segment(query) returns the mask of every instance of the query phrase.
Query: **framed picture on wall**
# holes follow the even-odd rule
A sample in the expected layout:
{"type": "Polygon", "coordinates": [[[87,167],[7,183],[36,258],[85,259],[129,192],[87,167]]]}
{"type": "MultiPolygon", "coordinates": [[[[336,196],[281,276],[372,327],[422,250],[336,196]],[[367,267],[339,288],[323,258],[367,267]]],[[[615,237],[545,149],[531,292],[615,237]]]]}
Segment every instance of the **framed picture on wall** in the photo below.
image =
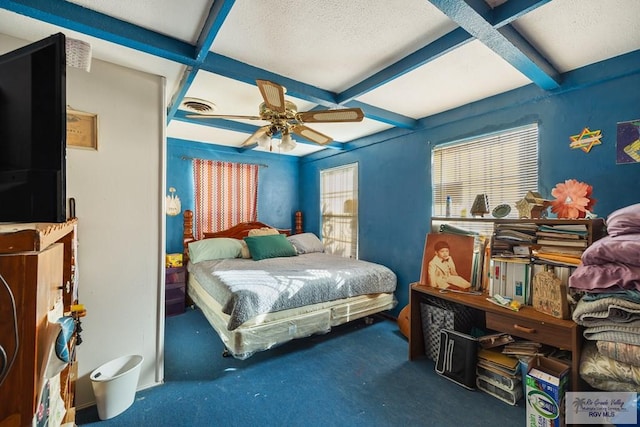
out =
{"type": "Polygon", "coordinates": [[[67,108],[66,116],[67,134],[67,146],[72,147],[97,150],[97,114],[83,112],[67,108]]]}

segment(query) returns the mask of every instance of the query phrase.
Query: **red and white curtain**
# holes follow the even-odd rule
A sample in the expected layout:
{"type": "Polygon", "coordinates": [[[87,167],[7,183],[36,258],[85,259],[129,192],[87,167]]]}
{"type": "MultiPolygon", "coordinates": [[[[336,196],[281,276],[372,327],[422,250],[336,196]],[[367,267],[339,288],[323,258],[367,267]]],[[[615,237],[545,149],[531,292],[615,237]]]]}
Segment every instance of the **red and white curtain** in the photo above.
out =
{"type": "Polygon", "coordinates": [[[203,231],[212,232],[223,230],[241,222],[256,221],[257,213],[258,165],[244,164],[198,159],[194,159],[193,163],[195,195],[194,199],[195,211],[194,232],[196,239],[201,239],[203,231]]]}

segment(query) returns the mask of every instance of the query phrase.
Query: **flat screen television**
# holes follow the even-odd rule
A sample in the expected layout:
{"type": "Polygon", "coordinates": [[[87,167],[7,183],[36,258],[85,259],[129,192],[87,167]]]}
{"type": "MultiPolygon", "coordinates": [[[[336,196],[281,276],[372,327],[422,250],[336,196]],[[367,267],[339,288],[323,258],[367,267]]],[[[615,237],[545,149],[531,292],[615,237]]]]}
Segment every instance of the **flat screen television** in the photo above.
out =
{"type": "Polygon", "coordinates": [[[0,56],[0,222],[66,222],[66,75],[65,36],[59,33],[0,56]]]}

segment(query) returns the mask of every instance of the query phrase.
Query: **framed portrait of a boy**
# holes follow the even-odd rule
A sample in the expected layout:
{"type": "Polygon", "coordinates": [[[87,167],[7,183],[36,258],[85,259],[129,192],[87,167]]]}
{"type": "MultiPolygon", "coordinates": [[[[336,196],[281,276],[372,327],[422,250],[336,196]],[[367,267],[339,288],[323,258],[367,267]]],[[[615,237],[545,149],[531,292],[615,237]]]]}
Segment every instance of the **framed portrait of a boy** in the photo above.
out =
{"type": "Polygon", "coordinates": [[[464,291],[471,291],[471,282],[474,252],[474,237],[449,233],[430,233],[426,236],[423,256],[420,283],[439,289],[448,289],[464,291]]]}

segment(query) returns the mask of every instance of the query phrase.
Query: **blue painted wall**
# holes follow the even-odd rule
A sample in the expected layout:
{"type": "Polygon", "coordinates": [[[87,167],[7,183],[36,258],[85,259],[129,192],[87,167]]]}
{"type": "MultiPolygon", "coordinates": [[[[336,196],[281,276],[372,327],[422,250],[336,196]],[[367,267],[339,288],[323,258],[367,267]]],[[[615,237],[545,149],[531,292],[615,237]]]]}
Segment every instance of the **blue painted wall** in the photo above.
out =
{"type": "MultiPolygon", "coordinates": [[[[250,154],[240,153],[235,149],[194,142],[173,139],[169,139],[167,150],[167,188],[174,187],[178,196],[181,200],[182,210],[194,208],[192,159],[197,158],[242,163],[250,163],[263,165],[259,170],[258,199],[258,220],[270,225],[280,228],[294,228],[294,214],[298,207],[298,159],[292,156],[255,152],[250,154]]],[[[183,217],[182,213],[174,217],[167,216],[166,229],[167,233],[166,249],[167,253],[182,252],[183,217]]]]}
{"type": "MultiPolygon", "coordinates": [[[[359,254],[361,259],[385,264],[398,274],[397,313],[408,301],[409,285],[419,279],[424,242],[431,216],[430,152],[434,145],[535,122],[539,123],[539,189],[544,197],[551,198],[551,190],[557,183],[572,178],[594,185],[595,213],[604,218],[617,208],[640,202],[640,163],[616,165],[616,122],[640,119],[640,73],[625,73],[625,69],[637,69],[631,63],[639,58],[638,52],[564,74],[563,89],[547,92],[528,86],[419,121],[422,129],[414,132],[396,129],[347,144],[350,151],[325,150],[297,160],[288,156],[248,153],[196,143],[170,140],[168,146],[167,187],[174,186],[183,202],[183,209],[193,208],[191,163],[181,157],[195,157],[269,165],[260,169],[259,220],[280,227],[293,227],[293,212],[303,210],[305,231],[319,232],[319,174],[322,169],[359,162],[359,254]],[[579,133],[585,127],[603,132],[602,143],[587,153],[569,148],[569,136],[579,133]]],[[[182,215],[167,219],[167,252],[181,251],[182,215]]]]}
{"type": "Polygon", "coordinates": [[[617,208],[640,202],[640,163],[616,165],[616,122],[640,119],[640,74],[628,75],[590,86],[578,84],[581,80],[589,81],[588,75],[609,72],[617,64],[626,65],[624,58],[582,69],[565,76],[571,83],[572,90],[550,94],[529,86],[422,120],[423,130],[405,136],[399,131],[389,131],[389,140],[342,154],[316,153],[301,160],[300,175],[301,188],[300,205],[306,219],[305,230],[319,232],[319,170],[357,161],[359,165],[360,224],[359,237],[361,259],[384,263],[397,273],[399,281],[397,295],[399,303],[395,313],[408,303],[409,285],[419,279],[425,235],[429,230],[431,211],[430,151],[434,145],[535,122],[539,123],[539,190],[544,197],[551,198],[551,189],[558,183],[571,178],[591,184],[596,198],[595,213],[604,217],[617,208]],[[588,154],[578,149],[569,149],[569,136],[579,133],[585,127],[603,132],[602,144],[594,147],[588,154]]]}

